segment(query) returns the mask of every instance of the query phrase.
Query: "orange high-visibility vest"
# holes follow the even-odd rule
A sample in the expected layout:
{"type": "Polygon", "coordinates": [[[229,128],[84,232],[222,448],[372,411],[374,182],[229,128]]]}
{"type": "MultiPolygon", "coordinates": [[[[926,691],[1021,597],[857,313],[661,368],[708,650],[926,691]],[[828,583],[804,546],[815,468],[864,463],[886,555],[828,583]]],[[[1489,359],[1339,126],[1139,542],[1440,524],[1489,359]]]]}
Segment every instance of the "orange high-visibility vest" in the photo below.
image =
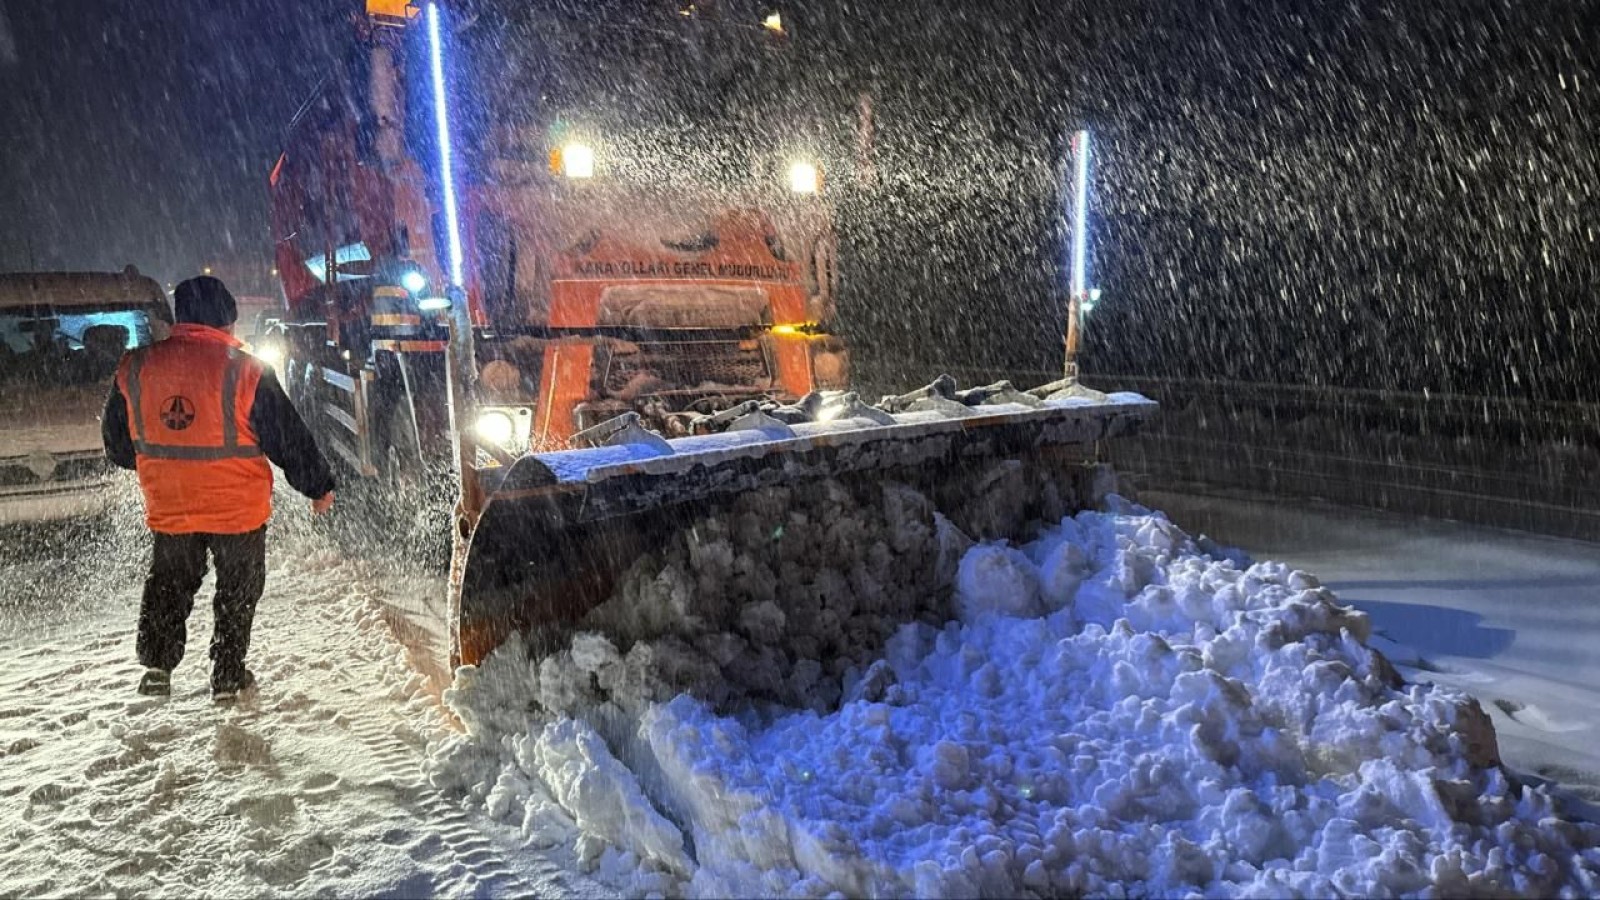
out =
{"type": "Polygon", "coordinates": [[[224,331],[192,324],[178,324],[169,339],[128,353],[119,366],[116,383],[126,401],[148,525],[153,531],[169,534],[206,533],[239,534],[264,526],[271,515],[272,472],[250,424],[250,414],[264,366],[240,348],[242,344],[224,331]]]}

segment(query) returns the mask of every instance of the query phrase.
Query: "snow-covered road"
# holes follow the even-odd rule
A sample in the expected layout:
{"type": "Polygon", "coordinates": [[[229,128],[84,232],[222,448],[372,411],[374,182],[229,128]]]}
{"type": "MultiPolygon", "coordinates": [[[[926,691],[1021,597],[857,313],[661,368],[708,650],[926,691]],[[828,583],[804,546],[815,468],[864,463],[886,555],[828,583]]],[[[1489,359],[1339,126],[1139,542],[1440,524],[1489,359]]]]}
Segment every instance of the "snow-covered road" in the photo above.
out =
{"type": "Polygon", "coordinates": [[[1299,504],[1148,495],[1182,525],[1290,564],[1241,565],[1142,510],[1069,519],[1023,549],[983,543],[965,553],[955,587],[959,622],[903,628],[837,711],[727,716],[692,698],[550,715],[535,709],[538,689],[616,676],[620,654],[594,637],[574,643],[570,669],[556,678],[507,648],[457,683],[448,700],[469,726],[460,734],[391,636],[381,606],[423,607],[443,586],[416,570],[346,554],[294,504],[275,523],[268,590],[259,612],[250,663],[263,681],[257,697],[230,708],[209,701],[205,668],[210,616],[201,602],[171,699],[138,698],[132,645],[145,538],[134,524],[73,541],[13,531],[0,539],[0,895],[481,896],[641,894],[1015,893],[1395,893],[1425,886],[1591,894],[1600,865],[1600,830],[1555,819],[1547,797],[1486,768],[1481,718],[1455,692],[1395,684],[1359,641],[1368,627],[1298,569],[1326,573],[1343,600],[1362,607],[1409,677],[1475,693],[1494,720],[1509,764],[1584,791],[1600,784],[1593,638],[1600,563],[1588,546],[1299,504]]]}
{"type": "Polygon", "coordinates": [[[132,690],[141,670],[132,654],[142,542],[135,528],[104,534],[75,561],[62,558],[24,563],[12,557],[0,572],[5,625],[0,650],[0,894],[19,896],[594,895],[598,889],[575,876],[559,852],[519,855],[504,830],[464,812],[426,786],[420,768],[427,743],[448,726],[437,702],[409,670],[378,609],[378,590],[433,590],[436,585],[341,557],[296,506],[280,514],[273,537],[268,588],[259,610],[250,661],[262,684],[257,696],[232,708],[213,704],[208,693],[209,579],[191,625],[189,651],[169,699],[141,698],[132,690]]]}
{"type": "Polygon", "coordinates": [[[1324,505],[1257,498],[1200,496],[1151,492],[1140,499],[1164,510],[1183,527],[1241,547],[1257,558],[1277,559],[1319,575],[1344,600],[1371,615],[1376,643],[1412,681],[1433,681],[1476,695],[1495,723],[1502,755],[1511,769],[1552,779],[1590,802],[1600,801],[1600,546],[1502,530],[1324,505]]]}

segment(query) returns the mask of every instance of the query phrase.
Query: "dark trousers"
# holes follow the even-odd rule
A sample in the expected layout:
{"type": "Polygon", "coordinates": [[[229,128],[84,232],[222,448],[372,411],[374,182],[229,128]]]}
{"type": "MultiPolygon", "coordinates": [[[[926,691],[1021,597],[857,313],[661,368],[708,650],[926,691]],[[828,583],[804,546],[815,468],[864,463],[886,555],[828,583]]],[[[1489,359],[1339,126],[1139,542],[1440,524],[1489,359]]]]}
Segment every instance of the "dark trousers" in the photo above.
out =
{"type": "Polygon", "coordinates": [[[243,534],[155,534],[153,560],[143,593],[137,639],[137,652],[142,665],[171,671],[183,658],[187,637],[187,621],[206,572],[208,550],[215,563],[217,574],[213,604],[215,624],[210,649],[213,687],[233,687],[242,680],[254,614],[264,588],[266,527],[243,534]]]}

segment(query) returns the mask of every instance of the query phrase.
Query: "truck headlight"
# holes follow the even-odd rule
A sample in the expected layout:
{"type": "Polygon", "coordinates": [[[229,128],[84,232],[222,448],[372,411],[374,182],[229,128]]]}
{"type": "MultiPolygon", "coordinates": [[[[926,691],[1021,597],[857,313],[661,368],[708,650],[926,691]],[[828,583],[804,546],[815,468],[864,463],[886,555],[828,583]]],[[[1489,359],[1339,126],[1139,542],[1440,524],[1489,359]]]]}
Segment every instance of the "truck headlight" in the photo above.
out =
{"type": "Polygon", "coordinates": [[[811,195],[820,193],[822,185],[822,174],[820,168],[814,163],[807,161],[797,161],[792,164],[788,171],[788,184],[791,191],[796,194],[811,195]]]}
{"type": "Polygon", "coordinates": [[[425,274],[415,269],[410,269],[401,275],[400,284],[405,290],[414,295],[419,294],[428,287],[428,280],[425,274]]]}
{"type": "Polygon", "coordinates": [[[516,434],[515,420],[508,413],[498,410],[488,410],[479,414],[476,424],[476,430],[479,437],[505,449],[512,449],[516,434]]]}
{"type": "Polygon", "coordinates": [[[276,342],[269,342],[253,346],[250,352],[260,361],[268,367],[274,369],[280,368],[284,363],[286,356],[284,347],[276,342]]]}

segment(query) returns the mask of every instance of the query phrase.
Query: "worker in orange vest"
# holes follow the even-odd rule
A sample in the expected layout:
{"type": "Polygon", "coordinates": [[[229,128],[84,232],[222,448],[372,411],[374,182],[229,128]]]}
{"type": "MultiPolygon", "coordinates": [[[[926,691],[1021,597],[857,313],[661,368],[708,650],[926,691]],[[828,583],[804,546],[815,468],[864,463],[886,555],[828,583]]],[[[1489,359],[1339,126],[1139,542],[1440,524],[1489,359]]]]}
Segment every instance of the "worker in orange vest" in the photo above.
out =
{"type": "Polygon", "coordinates": [[[146,670],[138,688],[140,694],[168,696],[172,672],[184,656],[188,618],[206,571],[208,551],[216,567],[211,687],[214,699],[228,702],[255,684],[254,675],[244,666],[254,614],[265,583],[266,526],[270,517],[273,477],[269,461],[283,470],[291,486],[311,499],[314,513],[325,513],[333,504],[335,483],[325,458],[269,367],[244,351],[232,332],[237,315],[236,302],[220,279],[201,277],[181,282],[174,295],[177,322],[168,340],[130,351],[122,358],[103,418],[103,440],[108,458],[120,467],[137,471],[144,498],[147,524],[154,534],[153,558],[142,596],[136,650],[146,670]]]}

